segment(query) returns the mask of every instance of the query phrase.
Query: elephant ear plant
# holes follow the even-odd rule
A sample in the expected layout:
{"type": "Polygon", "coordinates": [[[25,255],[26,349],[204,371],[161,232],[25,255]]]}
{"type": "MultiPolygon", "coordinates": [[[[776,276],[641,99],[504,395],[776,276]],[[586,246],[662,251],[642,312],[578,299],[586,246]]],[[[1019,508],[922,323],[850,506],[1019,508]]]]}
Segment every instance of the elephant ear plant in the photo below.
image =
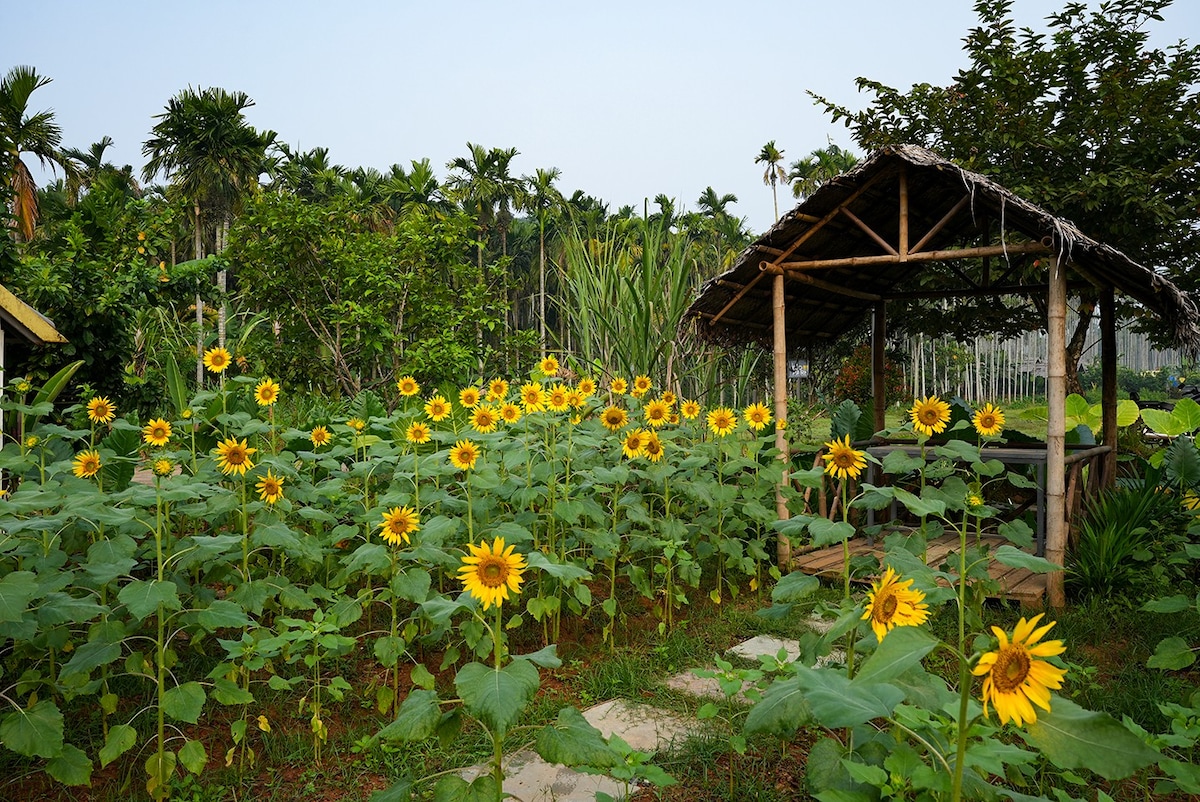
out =
{"type": "MultiPolygon", "coordinates": [[[[1028,526],[997,523],[997,511],[985,503],[988,484],[1008,478],[1002,465],[988,458],[983,442],[999,440],[1004,414],[990,404],[972,417],[979,444],[959,439],[931,447],[928,438],[946,428],[948,409],[938,398],[918,399],[906,429],[915,430],[922,458],[890,457],[881,464],[893,485],[861,484],[849,507],[883,509],[895,501],[916,518],[938,523],[958,536],[958,547],[938,566],[925,565],[923,529],[886,535],[882,572],[864,598],[844,584],[844,597],[826,634],[802,640],[802,656],[779,675],[747,714],[745,732],[788,736],[804,725],[825,731],[809,751],[806,769],[809,790],[817,799],[863,802],[883,798],[946,800],[1043,799],[1026,793],[1037,784],[1045,762],[1063,770],[1087,769],[1108,780],[1122,779],[1154,763],[1174,777],[1173,764],[1146,739],[1107,714],[1088,711],[1056,693],[1066,680],[1065,643],[1052,637],[1053,625],[1040,614],[1019,620],[1013,627],[982,628],[981,608],[991,560],[1044,573],[1059,567],[1013,546],[1029,547],[1028,526]],[[928,622],[944,610],[953,622],[950,638],[937,637],[928,622]],[[979,530],[992,525],[1012,542],[991,550],[979,530]],[[927,457],[955,466],[935,480],[926,475],[927,457]],[[926,667],[926,659],[949,668],[950,681],[926,667]],[[1003,789],[1013,782],[1023,793],[1003,789]],[[832,650],[841,641],[845,655],[832,650]]],[[[839,522],[804,516],[779,524],[780,531],[795,537],[807,531],[816,545],[844,542],[857,531],[847,518],[839,522]]],[[[845,441],[830,443],[827,471],[844,477],[844,487],[859,478],[867,456],[845,441]]],[[[776,615],[783,614],[817,586],[815,578],[789,579],[775,587],[776,615]]],[[[843,572],[852,577],[849,558],[843,572]]],[[[820,478],[802,474],[805,483],[820,478]]]]}

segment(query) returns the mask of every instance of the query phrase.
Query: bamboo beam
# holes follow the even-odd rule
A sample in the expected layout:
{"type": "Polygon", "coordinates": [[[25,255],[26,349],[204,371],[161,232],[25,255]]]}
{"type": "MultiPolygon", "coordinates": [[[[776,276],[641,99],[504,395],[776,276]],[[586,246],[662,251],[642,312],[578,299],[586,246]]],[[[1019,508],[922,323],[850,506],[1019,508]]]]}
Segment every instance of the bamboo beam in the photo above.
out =
{"type": "Polygon", "coordinates": [[[907,260],[909,249],[909,199],[907,179],[907,166],[902,163],[900,168],[899,179],[899,229],[898,236],[899,254],[901,261],[907,260]]]}
{"type": "MultiPolygon", "coordinates": [[[[1017,254],[1051,254],[1051,247],[1040,242],[1026,242],[978,247],[910,253],[905,261],[910,262],[949,261],[958,259],[1017,254]]],[[[787,271],[860,266],[897,264],[902,261],[899,257],[887,255],[848,257],[833,259],[810,260],[799,262],[775,262],[771,264],[787,271]]]]}
{"type": "Polygon", "coordinates": [[[841,209],[846,207],[860,196],[878,180],[884,173],[877,172],[860,185],[852,194],[819,220],[809,229],[801,235],[786,248],[783,253],[779,255],[779,259],[784,259],[793,254],[805,242],[838,215],[841,209]]]}
{"type": "MultiPolygon", "coordinates": [[[[791,273],[788,278],[814,287],[838,294],[875,302],[881,300],[881,296],[841,286],[833,283],[820,280],[802,273],[791,273]]],[[[771,263],[763,262],[760,267],[764,274],[768,273],[783,276],[783,271],[776,271],[771,263]]]]}
{"type": "MultiPolygon", "coordinates": [[[[728,325],[743,326],[752,328],[767,329],[772,327],[768,324],[756,321],[750,321],[732,318],[726,318],[724,322],[728,325]]],[[[710,326],[716,323],[716,315],[709,313],[700,313],[701,317],[709,319],[710,326]]]]}
{"type": "MultiPolygon", "coordinates": [[[[780,273],[773,278],[773,342],[774,398],[776,425],[776,447],[783,465],[782,477],[776,488],[776,512],[779,520],[787,520],[790,516],[783,490],[789,483],[789,457],[786,433],[787,409],[787,352],[786,345],[784,276],[780,273]]],[[[781,570],[787,570],[791,561],[791,546],[789,537],[780,534],[777,538],[777,564],[781,570]]]]}
{"type": "Polygon", "coordinates": [[[1113,286],[1109,286],[1102,289],[1099,295],[1101,340],[1102,380],[1102,417],[1103,445],[1110,446],[1112,450],[1103,458],[1103,487],[1112,487],[1115,483],[1117,464],[1117,356],[1116,333],[1115,294],[1113,286]]]}
{"type": "Polygon", "coordinates": [[[872,388],[874,403],[874,431],[879,432],[886,428],[885,414],[886,406],[885,357],[884,351],[886,330],[886,303],[881,300],[876,302],[874,308],[871,343],[872,347],[872,388]]]}
{"type": "Polygon", "coordinates": [[[929,241],[938,234],[969,201],[970,195],[965,195],[911,248],[912,252],[920,252],[929,241]]]}
{"type": "Polygon", "coordinates": [[[860,229],[870,237],[882,248],[888,253],[894,256],[899,256],[898,251],[894,248],[857,216],[847,208],[842,207],[841,212],[857,225],[860,229]]]}
{"type": "MultiPolygon", "coordinates": [[[[1065,484],[1066,313],[1067,302],[1065,267],[1057,257],[1052,255],[1049,260],[1048,318],[1047,323],[1047,392],[1048,414],[1046,446],[1046,558],[1057,565],[1064,565],[1067,534],[1065,484]]],[[[1065,607],[1064,573],[1060,570],[1047,574],[1048,601],[1051,607],[1058,609],[1065,607]]]]}
{"type": "Polygon", "coordinates": [[[763,273],[760,273],[749,281],[730,301],[709,320],[709,326],[713,325],[748,292],[753,288],[762,277],[763,273]]]}

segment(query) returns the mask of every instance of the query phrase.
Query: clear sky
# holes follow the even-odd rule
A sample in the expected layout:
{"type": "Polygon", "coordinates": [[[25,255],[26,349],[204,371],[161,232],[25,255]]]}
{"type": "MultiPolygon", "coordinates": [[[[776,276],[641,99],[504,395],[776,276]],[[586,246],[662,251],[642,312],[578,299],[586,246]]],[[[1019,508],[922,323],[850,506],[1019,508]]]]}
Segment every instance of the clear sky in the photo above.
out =
{"type": "MultiPolygon", "coordinates": [[[[789,163],[828,143],[852,146],[847,129],[831,123],[804,92],[810,90],[856,109],[866,102],[853,85],[859,75],[905,89],[915,82],[945,83],[966,64],[961,41],[976,21],[971,0],[735,0],[555,2],[442,0],[337,2],[226,0],[195,2],[0,0],[0,70],[27,63],[54,81],[33,95],[30,110],[54,109],[67,146],[84,149],[107,134],[116,142],[107,154],[112,162],[142,167],[141,145],[169,98],[190,85],[246,92],[257,104],[246,113],[251,125],[276,131],[281,141],[304,149],[326,146],[335,164],[381,168],[428,156],[444,179],[446,161],[467,153],[466,143],[518,149],[514,175],[556,165],[566,194],[578,188],[609,202],[610,210],[664,193],[688,209],[707,185],[740,198],[733,208],[757,233],[773,223],[771,195],[753,158],[768,140],[775,140],[789,163]]],[[[1200,0],[1178,0],[1152,29],[1154,44],[1200,40],[1200,0]]],[[[1046,15],[1062,9],[1067,0],[1013,0],[1017,24],[1042,29],[1046,15]]],[[[781,187],[780,211],[792,206],[790,189],[781,187]]]]}

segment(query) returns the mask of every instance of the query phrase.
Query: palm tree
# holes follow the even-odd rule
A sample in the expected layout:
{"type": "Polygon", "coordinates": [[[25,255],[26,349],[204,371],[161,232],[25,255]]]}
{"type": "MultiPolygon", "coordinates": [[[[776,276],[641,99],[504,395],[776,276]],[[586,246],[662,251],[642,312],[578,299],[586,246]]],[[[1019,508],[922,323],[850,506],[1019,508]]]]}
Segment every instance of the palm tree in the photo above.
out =
{"type": "Polygon", "coordinates": [[[24,241],[32,239],[38,218],[37,188],[31,172],[21,156],[26,153],[36,156],[42,166],[66,166],[66,161],[59,151],[62,131],[55,121],[52,109],[31,114],[27,111],[32,92],[50,83],[52,79],[38,74],[34,67],[18,65],[12,68],[0,82],[0,187],[6,197],[14,228],[24,241]]]}
{"type": "Polygon", "coordinates": [[[734,218],[727,210],[729,205],[738,202],[736,195],[729,193],[718,196],[712,187],[708,185],[696,201],[700,216],[705,222],[705,227],[711,230],[713,237],[713,243],[719,266],[725,263],[728,250],[735,244],[739,246],[744,238],[743,226],[745,222],[740,218],[734,218]]]}
{"type": "Polygon", "coordinates": [[[792,191],[795,198],[800,199],[807,198],[820,185],[836,176],[846,172],[857,164],[858,158],[850,152],[830,142],[827,148],[817,149],[805,157],[792,163],[788,178],[792,183],[792,191]]]}
{"type": "Polygon", "coordinates": [[[547,351],[546,302],[546,260],[545,235],[547,219],[562,207],[565,201],[560,191],[554,186],[554,182],[561,177],[561,172],[556,166],[548,169],[537,168],[534,176],[524,176],[525,189],[522,200],[522,210],[533,213],[537,220],[539,239],[539,333],[543,359],[547,351]]]}
{"type": "MultiPolygon", "coordinates": [[[[245,93],[213,88],[194,90],[189,87],[171,99],[152,130],[152,137],[143,143],[143,154],[148,159],[143,169],[143,179],[148,182],[160,173],[164,173],[180,194],[191,203],[194,214],[194,258],[202,258],[204,241],[202,211],[207,209],[213,222],[214,250],[220,250],[232,215],[239,211],[246,195],[258,186],[258,176],[268,168],[267,150],[277,137],[273,131],[258,132],[245,121],[243,111],[255,104],[245,93]]],[[[198,350],[203,350],[203,301],[197,295],[198,350]]],[[[218,342],[224,346],[225,307],[223,303],[218,312],[218,342]]],[[[225,291],[225,273],[222,269],[217,276],[219,290],[225,291]]],[[[198,361],[197,382],[203,383],[203,370],[198,361]]]]}
{"type": "Polygon", "coordinates": [[[389,202],[399,219],[411,216],[426,216],[443,214],[451,210],[453,206],[446,197],[438,180],[429,158],[418,160],[410,160],[411,170],[407,172],[400,164],[393,164],[387,175],[389,190],[389,202]]]}
{"type": "Polygon", "coordinates": [[[73,165],[67,171],[66,188],[70,203],[77,204],[83,192],[92,190],[101,184],[128,197],[141,197],[142,190],[133,174],[132,165],[125,165],[119,168],[112,163],[104,160],[104,153],[114,144],[110,136],[104,136],[100,141],[92,144],[87,151],[71,148],[62,148],[62,155],[73,165]]]}
{"type": "Polygon", "coordinates": [[[501,256],[507,256],[507,235],[512,219],[512,206],[520,206],[524,186],[521,180],[512,176],[509,171],[511,160],[519,153],[515,148],[501,149],[493,148],[488,155],[492,165],[492,179],[494,186],[494,199],[497,204],[496,223],[501,242],[501,256]]]}
{"type": "Polygon", "coordinates": [[[446,165],[451,172],[448,183],[460,205],[474,216],[478,232],[477,247],[477,266],[482,276],[483,266],[483,250],[486,233],[494,221],[496,188],[493,173],[493,151],[489,151],[482,146],[467,142],[470,157],[456,157],[446,165]]]}
{"type": "Polygon", "coordinates": [[[771,185],[774,205],[775,219],[779,219],[776,188],[778,183],[788,183],[788,177],[781,165],[784,151],[776,147],[775,141],[771,139],[761,150],[759,154],[755,159],[755,163],[763,163],[767,165],[763,176],[764,184],[771,185]]]}

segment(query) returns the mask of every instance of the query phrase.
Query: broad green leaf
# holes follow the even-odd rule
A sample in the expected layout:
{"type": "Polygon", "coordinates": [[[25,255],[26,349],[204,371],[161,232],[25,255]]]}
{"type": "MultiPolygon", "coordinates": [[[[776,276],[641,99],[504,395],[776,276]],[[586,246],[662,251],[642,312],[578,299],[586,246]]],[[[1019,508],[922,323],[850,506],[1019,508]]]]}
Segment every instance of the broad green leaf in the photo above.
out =
{"type": "Polygon", "coordinates": [[[1182,595],[1175,595],[1175,596],[1151,600],[1143,605],[1142,609],[1146,611],[1161,613],[1171,613],[1180,612],[1188,609],[1192,607],[1193,601],[1187,597],[1182,595]]]}
{"type": "Polygon", "coordinates": [[[501,797],[500,790],[496,786],[495,778],[490,774],[483,774],[470,783],[456,775],[450,775],[442,778],[434,787],[433,802],[494,802],[501,797]]]}
{"type": "Polygon", "coordinates": [[[561,709],[555,721],[545,726],[538,734],[535,747],[538,754],[547,762],[569,766],[589,766],[599,768],[607,768],[617,764],[618,758],[605,741],[599,730],[586,720],[580,711],[573,707],[566,707],[561,709]]]}
{"type": "Polygon", "coordinates": [[[798,728],[812,721],[812,716],[798,677],[792,675],[777,679],[764,691],[762,699],[751,707],[747,714],[744,727],[748,734],[763,733],[789,737],[795,733],[798,728]]]}
{"type": "Polygon", "coordinates": [[[38,587],[35,573],[24,571],[13,571],[0,578],[0,622],[17,622],[21,621],[29,604],[37,594],[38,587]]]}
{"type": "Polygon", "coordinates": [[[926,462],[920,456],[910,455],[903,449],[898,448],[888,452],[884,457],[881,463],[883,471],[888,474],[897,474],[901,475],[920,470],[926,462]]]}
{"type": "Polygon", "coordinates": [[[52,777],[67,786],[91,785],[90,781],[93,765],[84,751],[71,744],[65,744],[60,754],[48,761],[45,771],[52,777]]]}
{"type": "Polygon", "coordinates": [[[526,660],[542,668],[557,668],[561,667],[562,663],[556,651],[558,644],[552,644],[534,652],[520,655],[513,655],[514,659],[526,660]]]}
{"type": "Polygon", "coordinates": [[[997,548],[993,554],[994,558],[1003,565],[1014,567],[1025,568],[1036,573],[1045,573],[1062,570],[1063,568],[1045,559],[1020,550],[1008,544],[1004,544],[997,548]]]}
{"type": "Polygon", "coordinates": [[[1168,670],[1178,670],[1192,665],[1196,660],[1195,652],[1183,638],[1176,636],[1172,636],[1167,638],[1160,640],[1156,647],[1155,652],[1147,661],[1147,667],[1168,670]]]}
{"type": "Polygon", "coordinates": [[[63,716],[55,704],[48,700],[41,700],[28,709],[23,708],[17,709],[0,718],[0,743],[20,755],[52,758],[61,753],[63,748],[63,716]]]}
{"type": "Polygon", "coordinates": [[[1159,753],[1147,745],[1136,735],[1107,714],[1089,711],[1064,698],[1052,695],[1050,712],[1038,710],[1037,720],[1029,725],[1023,735],[1024,739],[1058,767],[1063,769],[1086,768],[1110,780],[1127,777],[1158,759],[1159,753]]]}
{"type": "Polygon", "coordinates": [[[431,587],[431,574],[425,569],[412,567],[399,572],[394,575],[391,582],[392,592],[399,598],[415,603],[419,603],[425,600],[431,587]]]}
{"type": "Polygon", "coordinates": [[[1141,412],[1136,402],[1130,399],[1122,399],[1117,402],[1117,417],[1116,421],[1118,427],[1126,427],[1131,425],[1139,419],[1141,412]]]}
{"type": "Polygon", "coordinates": [[[251,704],[255,701],[252,693],[225,677],[219,677],[214,680],[211,696],[221,705],[232,705],[251,704]]]}
{"type": "Polygon", "coordinates": [[[482,721],[494,732],[504,732],[515,722],[523,709],[533,697],[539,687],[539,675],[536,667],[527,660],[515,660],[499,670],[476,663],[469,663],[460,669],[455,679],[455,686],[469,712],[482,721]]]}
{"type": "Polygon", "coordinates": [[[794,602],[808,596],[820,587],[820,580],[815,576],[806,574],[801,571],[793,571],[780,579],[772,590],[771,597],[773,602],[780,604],[794,602]]]}
{"type": "Polygon", "coordinates": [[[174,354],[167,352],[163,366],[170,398],[175,408],[176,417],[180,416],[188,406],[188,398],[184,381],[174,354]]]}
{"type": "Polygon", "coordinates": [[[834,521],[823,518],[816,518],[809,525],[809,531],[812,537],[814,546],[819,547],[842,542],[854,536],[856,528],[848,522],[834,521]]]}
{"type": "Polygon", "coordinates": [[[934,452],[938,457],[968,463],[978,462],[981,458],[979,445],[968,441],[955,439],[935,448],[934,452]]]}
{"type": "MultiPolygon", "coordinates": [[[[1086,417],[1091,406],[1086,398],[1076,393],[1070,393],[1065,400],[1065,414],[1069,417],[1086,417]]],[[[1068,428],[1071,428],[1069,424],[1068,428]]]]}
{"type": "Polygon", "coordinates": [[[160,604],[167,610],[181,610],[181,603],[178,598],[176,585],[172,582],[152,580],[151,581],[135,580],[122,588],[118,595],[118,600],[125,605],[131,614],[138,619],[143,619],[156,612],[160,604]]]}
{"type": "Polygon", "coordinates": [[[1177,417],[1171,412],[1151,408],[1141,409],[1141,418],[1148,428],[1158,434],[1168,436],[1178,436],[1188,431],[1185,427],[1184,421],[1177,417]]]}
{"type": "Polygon", "coordinates": [[[177,760],[174,751],[165,751],[160,758],[158,752],[153,752],[147,759],[144,765],[148,778],[146,785],[147,792],[157,799],[166,796],[163,792],[173,776],[175,771],[177,760]]]}
{"type": "MultiPolygon", "coordinates": [[[[45,404],[52,404],[68,383],[78,369],[84,364],[84,360],[78,360],[65,366],[46,381],[36,394],[31,405],[35,407],[45,404]]],[[[24,422],[24,431],[31,431],[34,421],[34,416],[27,415],[24,422]]]]}
{"type": "Polygon", "coordinates": [[[202,773],[208,760],[207,754],[202,743],[196,740],[188,740],[178,753],[179,763],[188,771],[197,776],[202,773]]]}
{"type": "Polygon", "coordinates": [[[886,507],[894,501],[896,497],[897,488],[890,486],[884,486],[878,487],[868,483],[863,483],[860,494],[851,503],[851,507],[858,508],[880,510],[886,507]]]}
{"type": "Polygon", "coordinates": [[[230,600],[221,599],[214,601],[206,608],[197,613],[197,621],[206,629],[212,631],[225,627],[243,627],[249,624],[250,620],[240,605],[230,600]]]}
{"type": "Polygon", "coordinates": [[[1028,549],[1032,547],[1033,541],[1033,529],[1023,520],[1019,518],[999,524],[998,533],[1020,549],[1028,549]]]}
{"type": "Polygon", "coordinates": [[[411,779],[405,777],[398,781],[388,788],[384,790],[374,792],[369,798],[369,802],[410,802],[413,783],[411,779]]]}
{"type": "Polygon", "coordinates": [[[592,574],[580,566],[570,562],[566,563],[560,563],[539,551],[531,551],[526,557],[526,562],[531,567],[536,568],[553,577],[568,581],[579,579],[590,579],[592,574]]]}
{"type": "Polygon", "coordinates": [[[422,689],[416,689],[411,691],[401,704],[397,712],[396,718],[382,729],[377,737],[391,741],[420,741],[433,735],[441,718],[441,713],[436,692],[422,689]]]}
{"type": "Polygon", "coordinates": [[[853,680],[853,684],[864,684],[887,682],[901,675],[911,667],[919,664],[923,657],[938,645],[938,641],[924,627],[910,626],[893,628],[883,639],[875,650],[862,664],[853,680]]]}
{"type": "Polygon", "coordinates": [[[851,727],[874,719],[888,716],[904,698],[904,693],[896,687],[880,683],[861,683],[853,682],[840,673],[830,670],[799,667],[797,675],[815,720],[827,728],[851,727]]]}
{"type": "Polygon", "coordinates": [[[888,773],[880,766],[867,765],[844,757],[841,762],[843,766],[854,780],[860,783],[876,786],[883,786],[888,780],[888,773]]]}
{"type": "Polygon", "coordinates": [[[379,574],[391,568],[391,556],[386,547],[379,543],[364,543],[355,550],[346,561],[344,570],[346,574],[358,576],[363,574],[374,575],[379,574]]]}
{"type": "Polygon", "coordinates": [[[919,497],[905,490],[897,488],[896,493],[896,500],[903,504],[908,511],[917,517],[940,516],[946,513],[946,503],[940,499],[919,497]]]}
{"type": "Polygon", "coordinates": [[[1185,433],[1194,431],[1200,428],[1200,405],[1195,400],[1185,397],[1177,401],[1172,412],[1173,417],[1180,421],[1185,433]]]}
{"type": "Polygon", "coordinates": [[[404,639],[398,636],[384,635],[376,640],[373,650],[374,655],[381,665],[388,667],[395,666],[400,656],[404,653],[406,646],[404,639]]]}
{"type": "Polygon", "coordinates": [[[78,673],[86,675],[98,666],[107,664],[117,660],[121,656],[122,650],[119,643],[109,643],[98,641],[92,641],[79,646],[72,655],[70,661],[62,668],[60,679],[78,673]]]}
{"type": "Polygon", "coordinates": [[[198,722],[205,700],[205,692],[203,688],[198,682],[192,681],[169,689],[163,694],[162,705],[164,712],[172,718],[194,724],[198,722]]]}
{"type": "Polygon", "coordinates": [[[110,727],[108,736],[104,745],[99,752],[102,769],[122,754],[132,748],[137,743],[137,732],[133,727],[127,724],[118,724],[110,727]]]}

